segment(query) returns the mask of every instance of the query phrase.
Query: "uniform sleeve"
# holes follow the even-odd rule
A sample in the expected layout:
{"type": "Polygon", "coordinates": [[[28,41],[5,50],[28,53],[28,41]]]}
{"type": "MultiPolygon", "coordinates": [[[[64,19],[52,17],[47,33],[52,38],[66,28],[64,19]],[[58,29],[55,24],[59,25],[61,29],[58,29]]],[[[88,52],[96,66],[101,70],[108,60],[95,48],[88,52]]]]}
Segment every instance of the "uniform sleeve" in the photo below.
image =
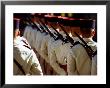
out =
{"type": "Polygon", "coordinates": [[[32,47],[33,37],[33,33],[34,35],[32,27],[29,31],[27,40],[28,40],[29,43],[32,47]]]}
{"type": "Polygon", "coordinates": [[[41,45],[43,42],[43,38],[45,38],[44,32],[43,34],[40,34],[39,42],[38,47],[38,51],[41,56],[42,51],[41,53],[41,45]]]}
{"type": "Polygon", "coordinates": [[[49,57],[50,63],[50,64],[57,74],[58,73],[60,75],[66,75],[66,71],[65,73],[64,69],[61,68],[57,62],[57,59],[54,51],[52,52],[51,52],[49,56],[51,57],[49,57]]]}
{"type": "Polygon", "coordinates": [[[97,75],[97,57],[96,55],[93,59],[92,57],[92,62],[91,71],[91,75],[97,75]]]}
{"type": "Polygon", "coordinates": [[[39,54],[38,50],[39,44],[40,35],[40,32],[38,32],[38,34],[36,36],[35,47],[36,50],[39,54]]]}
{"type": "Polygon", "coordinates": [[[14,57],[16,60],[22,67],[26,75],[29,74],[31,74],[34,75],[32,74],[41,75],[42,73],[40,66],[40,65],[37,59],[33,53],[29,53],[25,51],[20,51],[19,48],[15,47],[14,48],[14,57]]]}
{"type": "Polygon", "coordinates": [[[48,51],[47,46],[48,48],[47,42],[48,42],[46,38],[44,38],[41,44],[41,56],[47,61],[45,62],[49,62],[48,59],[48,51]]]}
{"type": "Polygon", "coordinates": [[[28,25],[25,29],[24,34],[23,36],[27,39],[30,44],[29,40],[30,34],[31,31],[29,31],[33,29],[29,26],[28,25]]]}
{"type": "Polygon", "coordinates": [[[29,74],[29,73],[31,66],[31,60],[29,58],[31,57],[28,55],[29,54],[23,51],[20,51],[19,48],[15,47],[14,48],[14,59],[21,65],[23,70],[24,70],[25,74],[29,74]]]}
{"type": "Polygon", "coordinates": [[[78,73],[76,68],[76,64],[75,57],[72,52],[68,52],[67,57],[67,69],[68,75],[77,75],[78,73]]]}
{"type": "Polygon", "coordinates": [[[32,58],[31,56],[32,60],[32,63],[31,61],[32,65],[30,69],[30,73],[33,75],[43,75],[43,74],[40,64],[36,55],[33,50],[32,53],[32,58]]]}
{"type": "Polygon", "coordinates": [[[23,36],[27,39],[28,27],[26,27],[24,32],[23,36]]]}
{"type": "Polygon", "coordinates": [[[38,39],[38,35],[36,35],[36,38],[34,47],[37,52],[37,45],[38,41],[37,43],[38,39]]]}
{"type": "Polygon", "coordinates": [[[35,33],[36,31],[35,30],[31,30],[31,34],[30,38],[31,42],[30,44],[33,48],[35,40],[36,36],[35,38],[35,33]]]}

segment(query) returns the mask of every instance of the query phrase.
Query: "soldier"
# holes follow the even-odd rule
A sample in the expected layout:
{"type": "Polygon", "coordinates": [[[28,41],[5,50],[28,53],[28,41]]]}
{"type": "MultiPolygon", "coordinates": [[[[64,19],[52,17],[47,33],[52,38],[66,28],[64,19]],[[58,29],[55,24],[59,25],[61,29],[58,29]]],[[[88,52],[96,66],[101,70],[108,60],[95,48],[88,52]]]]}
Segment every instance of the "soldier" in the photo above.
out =
{"type": "MultiPolygon", "coordinates": [[[[63,41],[63,40],[59,38],[59,39],[53,42],[52,42],[51,46],[51,50],[49,54],[49,57],[50,63],[54,71],[54,73],[52,74],[57,75],[67,75],[67,64],[66,66],[67,62],[65,55],[66,57],[66,51],[68,50],[66,50],[64,45],[67,45],[63,43],[65,43],[65,41],[63,41]]],[[[60,26],[59,26],[55,23],[55,19],[51,19],[54,17],[49,18],[52,20],[50,20],[52,25],[54,22],[54,28],[56,25],[56,30],[58,26],[59,30],[60,28],[59,33],[62,33],[63,36],[64,34],[64,32],[62,32],[60,26]]],[[[69,28],[68,24],[70,23],[66,24],[67,22],[64,21],[66,20],[62,18],[58,18],[60,22],[59,21],[60,25],[62,23],[64,27],[69,28]]],[[[67,32],[70,32],[68,30],[70,29],[66,29],[67,32]]],[[[68,21],[67,19],[66,21],[68,21]]]]}
{"type": "MultiPolygon", "coordinates": [[[[70,51],[72,59],[71,57],[70,59],[70,55],[68,55],[67,64],[67,70],[69,75],[91,75],[91,71],[92,63],[91,57],[89,56],[87,51],[86,50],[83,46],[83,43],[79,43],[81,44],[77,44],[72,47],[72,52],[70,51]]],[[[87,44],[87,45],[91,47],[94,52],[97,48],[97,45],[96,44],[92,39],[95,33],[95,22],[92,20],[80,20],[80,28],[81,34],[84,40],[87,44]]]]}
{"type": "MultiPolygon", "coordinates": [[[[52,49],[52,44],[55,40],[56,39],[52,38],[56,36],[52,33],[54,33],[54,31],[51,27],[49,22],[48,21],[50,15],[44,15],[44,18],[42,20],[44,19],[46,21],[43,21],[45,25],[46,25],[48,29],[53,35],[52,34],[51,36],[49,32],[47,36],[44,36],[46,37],[42,40],[44,40],[42,43],[42,48],[41,48],[43,52],[42,53],[43,56],[47,56],[45,58],[46,64],[45,62],[45,67],[46,69],[45,70],[47,75],[52,75],[53,74],[53,70],[50,64],[50,60],[49,59],[50,53],[52,49]]],[[[46,28],[46,30],[47,30],[47,29],[46,28]]]]}
{"type": "MultiPolygon", "coordinates": [[[[29,43],[33,47],[33,36],[35,36],[33,34],[33,30],[36,29],[33,27],[32,22],[30,20],[26,20],[28,24],[27,24],[27,26],[25,27],[24,34],[23,35],[27,40],[29,43]]],[[[32,15],[28,14],[25,15],[25,19],[29,19],[29,17],[30,17],[30,19],[32,19],[32,15]],[[31,17],[30,16],[31,16],[31,17]]],[[[35,32],[34,33],[35,33],[35,32]]]]}
{"type": "Polygon", "coordinates": [[[46,14],[39,14],[39,17],[40,21],[39,19],[40,24],[43,28],[45,31],[46,35],[44,36],[43,37],[41,44],[41,51],[40,49],[41,53],[40,53],[42,57],[44,60],[43,65],[44,63],[44,68],[46,76],[47,75],[51,75],[52,68],[51,68],[48,57],[48,42],[51,38],[51,37],[47,32],[43,24],[41,23],[44,22],[42,23],[46,24],[45,21],[45,16],[44,15],[46,14]],[[42,22],[40,22],[41,20],[42,22]]]}
{"type": "Polygon", "coordinates": [[[39,54],[36,50],[35,47],[36,49],[36,43],[35,45],[36,41],[36,37],[38,33],[39,34],[40,31],[38,31],[38,27],[37,29],[33,24],[34,21],[37,26],[39,24],[37,23],[35,18],[34,15],[35,14],[27,14],[24,16],[26,21],[27,25],[25,28],[24,34],[23,35],[27,40],[33,49],[36,54],[38,58],[38,61],[40,59],[40,55],[39,54]]]}
{"type": "Polygon", "coordinates": [[[14,34],[13,32],[14,36],[13,34],[14,38],[14,54],[13,52],[14,57],[13,70],[14,68],[13,73],[15,75],[43,75],[41,67],[39,63],[38,59],[35,54],[28,42],[27,42],[25,38],[20,37],[19,33],[20,35],[19,26],[19,22],[20,20],[16,18],[14,18],[14,34]]]}
{"type": "MultiPolygon", "coordinates": [[[[68,74],[67,71],[67,56],[68,52],[70,56],[71,54],[70,51],[72,52],[71,47],[73,46],[70,42],[69,40],[68,42],[64,43],[59,47],[55,49],[57,59],[57,63],[58,62],[60,67],[64,69],[66,74],[68,74]]],[[[64,30],[66,30],[68,34],[70,33],[70,29],[71,27],[75,28],[78,27],[79,24],[76,24],[80,21],[73,20],[67,17],[63,18],[62,16],[62,22],[59,24],[63,23],[62,24],[64,28],[64,30]]],[[[74,30],[75,30],[75,29],[74,28],[74,30]]],[[[71,37],[72,37],[72,36],[71,35],[71,37]]],[[[73,39],[73,41],[74,41],[74,40],[73,39]]],[[[70,57],[70,58],[71,58],[72,57],[70,57]]]]}
{"type": "Polygon", "coordinates": [[[34,35],[35,39],[33,45],[36,51],[38,56],[39,56],[39,60],[42,68],[43,73],[45,74],[45,66],[44,68],[45,64],[44,66],[44,60],[41,55],[42,51],[41,53],[41,47],[42,41],[46,34],[46,33],[43,32],[43,28],[42,30],[40,27],[38,16],[36,13],[33,18],[33,21],[31,22],[35,23],[36,26],[34,27],[37,27],[37,31],[38,30],[35,36],[34,35]]]}

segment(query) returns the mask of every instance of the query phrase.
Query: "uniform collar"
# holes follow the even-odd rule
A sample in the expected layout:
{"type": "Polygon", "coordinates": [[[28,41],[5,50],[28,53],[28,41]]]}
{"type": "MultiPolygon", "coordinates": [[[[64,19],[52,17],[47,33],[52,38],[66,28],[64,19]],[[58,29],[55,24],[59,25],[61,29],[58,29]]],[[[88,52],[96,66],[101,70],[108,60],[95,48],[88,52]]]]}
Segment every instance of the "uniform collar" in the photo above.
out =
{"type": "Polygon", "coordinates": [[[14,39],[14,45],[21,43],[20,42],[21,38],[22,37],[18,36],[14,39]]]}
{"type": "Polygon", "coordinates": [[[77,37],[73,37],[72,35],[72,38],[76,40],[80,38],[77,37]]]}
{"type": "Polygon", "coordinates": [[[14,41],[18,41],[20,38],[20,36],[16,36],[18,37],[14,38],[14,41]]]}
{"type": "Polygon", "coordinates": [[[83,37],[84,41],[89,42],[93,42],[93,39],[91,38],[84,38],[83,37]]]}

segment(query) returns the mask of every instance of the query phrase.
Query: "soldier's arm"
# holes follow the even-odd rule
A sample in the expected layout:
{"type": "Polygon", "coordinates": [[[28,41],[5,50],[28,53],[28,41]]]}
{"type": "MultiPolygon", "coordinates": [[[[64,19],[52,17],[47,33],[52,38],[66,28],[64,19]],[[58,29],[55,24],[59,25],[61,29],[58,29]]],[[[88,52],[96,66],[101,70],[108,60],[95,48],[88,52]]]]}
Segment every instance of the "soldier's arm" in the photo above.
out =
{"type": "Polygon", "coordinates": [[[29,26],[28,25],[25,29],[23,37],[24,36],[28,41],[29,43],[30,31],[31,30],[33,29],[29,26]]]}
{"type": "Polygon", "coordinates": [[[30,58],[31,60],[31,64],[30,73],[33,75],[43,75],[43,74],[40,64],[36,55],[33,50],[32,53],[32,57],[30,58]]]}
{"type": "Polygon", "coordinates": [[[56,52],[51,52],[50,56],[49,54],[50,58],[49,56],[50,64],[54,70],[54,71],[60,75],[66,75],[66,71],[65,73],[64,69],[61,68],[58,63],[57,60],[55,53],[56,52]]]}
{"type": "Polygon", "coordinates": [[[28,28],[27,26],[24,31],[23,37],[24,36],[27,40],[27,34],[29,29],[28,28]]]}
{"type": "Polygon", "coordinates": [[[30,37],[31,43],[30,44],[32,48],[34,46],[35,38],[36,38],[35,35],[35,30],[31,30],[31,34],[30,37]]]}
{"type": "Polygon", "coordinates": [[[97,57],[96,55],[93,59],[92,57],[92,62],[91,71],[91,75],[97,75],[97,57]]]}
{"type": "Polygon", "coordinates": [[[45,42],[47,41],[43,41],[41,45],[41,55],[44,59],[47,58],[48,58],[48,53],[46,43],[45,42]]]}
{"type": "Polygon", "coordinates": [[[48,46],[47,41],[48,43],[48,39],[47,38],[49,37],[45,38],[44,38],[41,45],[41,54],[42,56],[46,61],[47,62],[49,63],[48,56],[48,47],[47,49],[48,46]]]}
{"type": "Polygon", "coordinates": [[[70,51],[69,53],[68,51],[67,58],[67,71],[68,75],[77,75],[78,74],[76,64],[75,58],[74,54],[70,51]]]}
{"type": "Polygon", "coordinates": [[[22,51],[19,51],[21,50],[17,47],[14,47],[14,59],[16,59],[16,60],[21,66],[25,73],[25,74],[29,74],[30,68],[31,68],[31,64],[30,62],[29,64],[30,60],[28,57],[26,52],[22,51]]]}

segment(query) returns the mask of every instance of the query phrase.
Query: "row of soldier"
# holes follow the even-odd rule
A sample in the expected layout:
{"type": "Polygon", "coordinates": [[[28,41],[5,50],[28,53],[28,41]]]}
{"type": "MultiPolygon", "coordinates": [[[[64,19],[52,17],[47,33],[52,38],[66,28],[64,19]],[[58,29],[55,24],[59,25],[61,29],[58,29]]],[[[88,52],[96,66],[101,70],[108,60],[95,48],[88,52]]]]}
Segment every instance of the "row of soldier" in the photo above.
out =
{"type": "MultiPolygon", "coordinates": [[[[75,19],[66,17],[49,15],[41,14],[24,14],[26,15],[21,15],[22,20],[20,20],[20,27],[25,30],[24,31],[22,34],[25,39],[26,37],[27,46],[25,46],[25,48],[29,48],[33,50],[35,52],[38,66],[37,71],[41,72],[38,74],[43,75],[94,75],[92,74],[96,75],[97,73],[97,62],[96,51],[97,47],[96,42],[95,43],[92,39],[95,34],[95,21],[90,19],[75,19]]],[[[23,65],[20,67],[23,68],[23,70],[28,68],[28,66],[24,68],[23,67],[23,65]]],[[[25,72],[23,73],[30,74],[29,72],[27,73],[25,72]]],[[[26,65],[31,65],[29,64],[28,64],[26,65]]],[[[33,71],[35,69],[34,67],[33,71]]],[[[27,57],[28,59],[28,54],[27,57]]],[[[26,61],[27,63],[27,58],[26,61]]]]}

